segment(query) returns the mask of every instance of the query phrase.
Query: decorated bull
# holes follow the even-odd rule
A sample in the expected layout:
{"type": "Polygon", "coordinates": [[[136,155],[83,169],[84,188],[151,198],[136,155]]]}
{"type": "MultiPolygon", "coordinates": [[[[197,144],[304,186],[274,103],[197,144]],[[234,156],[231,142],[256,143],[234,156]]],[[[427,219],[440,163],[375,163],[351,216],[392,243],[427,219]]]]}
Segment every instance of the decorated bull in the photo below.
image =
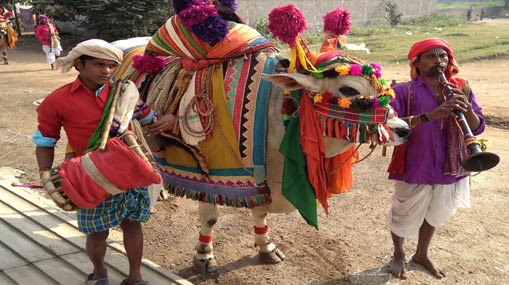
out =
{"type": "Polygon", "coordinates": [[[0,50],[2,53],[3,64],[5,65],[9,64],[7,54],[7,49],[13,49],[15,48],[15,44],[17,41],[17,35],[16,33],[11,26],[8,17],[4,17],[0,16],[0,50]]]}
{"type": "Polygon", "coordinates": [[[356,144],[398,145],[409,135],[409,127],[403,120],[398,119],[388,104],[394,94],[381,78],[381,67],[375,63],[368,64],[337,51],[337,38],[347,33],[351,24],[348,11],[339,8],[326,15],[324,29],[327,34],[319,54],[313,53],[299,36],[307,27],[301,12],[293,4],[277,8],[269,14],[269,27],[275,36],[291,46],[291,56],[289,60],[280,56],[274,46],[255,30],[244,24],[236,14],[234,1],[190,1],[173,1],[177,15],[170,18],[145,45],[140,39],[115,42],[124,50],[124,61],[117,71],[116,78],[133,80],[148,104],[160,114],[174,114],[178,119],[173,128],[161,131],[161,135],[147,138],[159,165],[161,174],[171,193],[199,201],[199,217],[201,226],[194,262],[201,269],[210,272],[217,268],[212,241],[212,230],[219,217],[217,205],[251,208],[254,220],[255,242],[264,263],[279,263],[286,257],[270,239],[266,217],[269,212],[288,213],[297,209],[309,224],[317,227],[317,199],[327,214],[328,210],[327,198],[333,194],[345,192],[352,186],[351,167],[357,156],[356,144]]]}

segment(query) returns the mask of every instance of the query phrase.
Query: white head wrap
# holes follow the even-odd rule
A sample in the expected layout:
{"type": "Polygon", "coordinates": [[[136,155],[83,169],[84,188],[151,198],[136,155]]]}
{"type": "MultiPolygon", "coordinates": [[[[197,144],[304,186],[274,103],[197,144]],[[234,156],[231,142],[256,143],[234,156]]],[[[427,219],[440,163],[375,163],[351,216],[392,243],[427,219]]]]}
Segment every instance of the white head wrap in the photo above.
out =
{"type": "Polygon", "coordinates": [[[67,56],[59,58],[56,60],[57,68],[62,68],[62,73],[66,73],[73,67],[75,59],[79,58],[82,55],[86,55],[97,58],[115,61],[115,62],[120,63],[123,57],[123,52],[111,44],[103,40],[97,39],[90,39],[80,43],[69,52],[67,56]]]}

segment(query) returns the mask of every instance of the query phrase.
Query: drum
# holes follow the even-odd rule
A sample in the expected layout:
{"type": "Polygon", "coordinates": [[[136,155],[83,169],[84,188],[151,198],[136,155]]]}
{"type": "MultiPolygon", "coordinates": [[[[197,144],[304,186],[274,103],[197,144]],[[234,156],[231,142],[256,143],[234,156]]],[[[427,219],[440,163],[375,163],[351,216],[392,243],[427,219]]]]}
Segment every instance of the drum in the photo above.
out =
{"type": "Polygon", "coordinates": [[[128,189],[162,183],[162,179],[156,169],[152,165],[140,146],[136,137],[131,131],[125,131],[122,136],[108,139],[104,150],[98,149],[81,156],[64,161],[61,165],[46,172],[41,177],[44,189],[53,201],[61,208],[66,211],[72,211],[78,208],[94,208],[110,196],[119,194],[128,189]]]}

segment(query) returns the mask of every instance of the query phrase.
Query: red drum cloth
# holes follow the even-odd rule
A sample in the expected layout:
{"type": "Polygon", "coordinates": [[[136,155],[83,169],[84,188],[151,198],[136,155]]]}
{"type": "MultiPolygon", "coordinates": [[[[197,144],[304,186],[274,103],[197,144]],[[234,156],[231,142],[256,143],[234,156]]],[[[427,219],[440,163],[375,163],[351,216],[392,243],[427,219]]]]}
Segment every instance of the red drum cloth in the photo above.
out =
{"type": "MultiPolygon", "coordinates": [[[[163,183],[160,175],[146,162],[117,137],[108,140],[106,146],[106,150],[102,151],[98,149],[89,153],[90,159],[101,174],[114,186],[123,191],[128,189],[163,183]]],[[[80,208],[94,208],[112,195],[102,188],[86,171],[82,163],[83,157],[81,156],[63,162],[59,170],[62,186],[62,190],[66,193],[70,200],[80,208]]]]}

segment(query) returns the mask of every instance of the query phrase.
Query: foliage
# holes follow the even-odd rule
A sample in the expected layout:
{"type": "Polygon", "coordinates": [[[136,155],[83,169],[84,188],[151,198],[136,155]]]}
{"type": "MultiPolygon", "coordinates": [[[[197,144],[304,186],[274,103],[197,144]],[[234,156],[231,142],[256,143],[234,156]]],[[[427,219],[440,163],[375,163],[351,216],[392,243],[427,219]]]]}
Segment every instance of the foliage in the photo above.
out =
{"type": "Polygon", "coordinates": [[[396,3],[393,1],[388,1],[385,6],[386,15],[385,18],[393,28],[395,26],[401,21],[402,13],[400,13],[396,3]]]}
{"type": "Polygon", "coordinates": [[[254,28],[262,35],[267,38],[272,38],[272,36],[269,30],[268,29],[268,20],[265,18],[257,18],[254,23],[254,28]]]}
{"type": "Polygon", "coordinates": [[[43,14],[49,17],[54,20],[61,21],[68,21],[74,18],[74,15],[79,15],[81,11],[79,8],[76,8],[76,1],[72,0],[34,0],[32,4],[34,8],[34,14],[43,14]]]}
{"type": "Polygon", "coordinates": [[[111,41],[126,38],[140,36],[151,36],[173,13],[169,0],[147,0],[143,1],[125,0],[85,0],[81,1],[69,0],[31,0],[35,14],[46,14],[52,19],[59,21],[74,21],[79,16],[84,16],[85,20],[84,25],[88,30],[96,32],[96,37],[111,41]]]}
{"type": "Polygon", "coordinates": [[[98,37],[110,41],[131,37],[152,35],[165,21],[172,13],[168,0],[148,0],[144,1],[134,0],[111,0],[107,1],[93,0],[85,0],[81,2],[87,18],[87,27],[92,30],[96,31],[98,37]],[[157,8],[147,9],[147,7],[159,7],[157,8]]]}

